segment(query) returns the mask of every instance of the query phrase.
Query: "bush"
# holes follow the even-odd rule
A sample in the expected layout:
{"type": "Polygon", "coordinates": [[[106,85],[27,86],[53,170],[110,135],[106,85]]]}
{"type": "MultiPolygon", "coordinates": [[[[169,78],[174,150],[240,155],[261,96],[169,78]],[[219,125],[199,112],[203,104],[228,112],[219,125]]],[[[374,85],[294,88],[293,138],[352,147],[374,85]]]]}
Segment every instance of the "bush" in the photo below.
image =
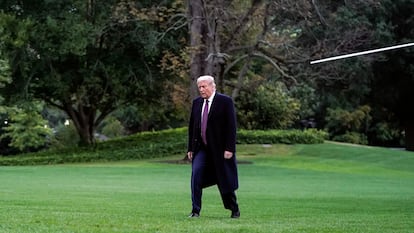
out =
{"type": "Polygon", "coordinates": [[[348,110],[340,108],[333,109],[329,108],[327,110],[327,115],[325,119],[327,123],[325,127],[330,134],[332,139],[335,140],[334,138],[348,138],[351,140],[356,139],[357,135],[346,135],[350,132],[357,132],[357,134],[365,134],[368,128],[372,118],[370,114],[371,113],[371,109],[368,105],[364,105],[352,110],[348,110]]]}
{"type": "MultiPolygon", "coordinates": [[[[8,157],[0,157],[0,165],[6,166],[9,165],[28,165],[51,164],[87,162],[106,161],[133,160],[164,157],[179,154],[183,154],[184,158],[187,148],[187,128],[178,128],[152,132],[144,132],[120,138],[113,139],[106,141],[98,142],[96,148],[82,148],[78,147],[55,149],[40,152],[8,157]]],[[[238,143],[249,144],[257,144],[282,143],[291,144],[302,143],[306,144],[315,143],[322,143],[327,135],[325,132],[313,129],[303,130],[274,130],[264,131],[242,130],[238,131],[238,143]]]]}
{"type": "Polygon", "coordinates": [[[2,128],[2,134],[0,135],[0,139],[6,138],[11,140],[8,146],[16,149],[21,152],[35,151],[45,147],[48,139],[51,134],[51,129],[47,127],[47,122],[42,117],[39,112],[40,105],[36,103],[30,104],[25,103],[20,107],[15,106],[11,107],[7,107],[7,112],[10,122],[2,128]]]}
{"type": "Polygon", "coordinates": [[[172,129],[154,132],[144,132],[133,135],[101,142],[98,142],[95,148],[68,147],[57,149],[52,149],[36,153],[22,154],[18,156],[4,157],[0,159],[0,165],[6,166],[9,165],[25,165],[48,164],[73,163],[82,162],[132,160],[163,157],[181,153],[185,155],[187,140],[187,129],[183,128],[172,129]]]}
{"type": "Polygon", "coordinates": [[[348,132],[342,135],[338,135],[333,137],[332,140],[342,142],[357,144],[366,145],[368,144],[368,140],[366,135],[355,132],[348,132]]]}
{"type": "Polygon", "coordinates": [[[120,137],[120,136],[124,135],[124,131],[125,131],[121,122],[116,118],[112,116],[109,116],[103,123],[103,125],[101,131],[102,134],[110,138],[120,137]]]}
{"type": "Polygon", "coordinates": [[[71,148],[75,148],[78,147],[79,141],[80,139],[75,127],[73,123],[71,122],[67,125],[61,124],[59,125],[55,128],[55,132],[53,136],[50,141],[50,148],[55,149],[71,148]]]}
{"type": "Polygon", "coordinates": [[[245,129],[261,129],[263,130],[268,128],[277,129],[286,129],[293,125],[296,120],[298,120],[298,114],[300,109],[300,105],[299,101],[291,96],[282,83],[276,82],[272,84],[262,85],[256,88],[253,93],[248,93],[242,92],[236,102],[238,123],[245,129]]]}
{"type": "Polygon", "coordinates": [[[328,135],[326,132],[314,129],[308,129],[304,130],[240,130],[238,133],[237,143],[242,144],[310,144],[323,143],[325,139],[327,139],[328,135]]]}

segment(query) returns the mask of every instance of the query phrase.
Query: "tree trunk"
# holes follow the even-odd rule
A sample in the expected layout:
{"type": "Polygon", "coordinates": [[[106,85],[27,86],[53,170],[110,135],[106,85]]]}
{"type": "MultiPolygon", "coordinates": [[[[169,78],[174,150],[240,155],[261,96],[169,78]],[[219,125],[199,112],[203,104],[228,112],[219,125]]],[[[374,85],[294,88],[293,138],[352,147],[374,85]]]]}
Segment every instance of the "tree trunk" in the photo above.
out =
{"type": "Polygon", "coordinates": [[[414,151],[414,122],[412,121],[406,121],[405,126],[405,138],[406,150],[410,151],[414,151]]]}
{"type": "Polygon", "coordinates": [[[87,146],[94,145],[96,141],[94,136],[96,125],[95,121],[96,113],[96,109],[91,107],[87,107],[80,105],[78,105],[76,110],[71,104],[64,104],[64,110],[72,121],[80,137],[79,146],[87,146]]]}
{"type": "MultiPolygon", "coordinates": [[[[215,79],[217,86],[217,90],[222,91],[222,83],[225,59],[220,47],[221,45],[220,34],[216,32],[220,26],[219,16],[211,15],[205,15],[210,12],[203,0],[190,0],[188,3],[188,17],[190,37],[191,54],[190,67],[190,81],[191,79],[190,94],[192,99],[198,95],[198,93],[195,82],[198,77],[202,75],[212,75],[215,79]]],[[[217,8],[221,6],[213,6],[217,8]]]]}
{"type": "Polygon", "coordinates": [[[203,11],[204,7],[203,4],[203,0],[188,0],[188,16],[190,39],[191,52],[190,69],[190,96],[192,100],[198,95],[198,91],[195,83],[197,78],[202,75],[206,74],[207,70],[207,64],[206,60],[207,54],[206,44],[207,34],[207,29],[206,20],[203,11]]]}

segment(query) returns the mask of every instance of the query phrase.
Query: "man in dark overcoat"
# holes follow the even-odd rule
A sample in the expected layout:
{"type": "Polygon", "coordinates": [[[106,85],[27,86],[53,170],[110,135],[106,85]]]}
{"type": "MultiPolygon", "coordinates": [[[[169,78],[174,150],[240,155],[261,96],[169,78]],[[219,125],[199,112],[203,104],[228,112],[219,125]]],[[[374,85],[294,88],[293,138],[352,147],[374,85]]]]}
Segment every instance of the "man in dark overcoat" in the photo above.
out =
{"type": "Polygon", "coordinates": [[[197,85],[200,95],[199,97],[193,100],[189,126],[188,131],[188,149],[187,156],[192,162],[191,190],[192,196],[192,211],[189,217],[199,217],[201,209],[202,197],[202,192],[204,188],[217,184],[225,208],[231,211],[231,218],[238,218],[240,213],[235,192],[238,188],[238,178],[236,158],[236,120],[234,104],[232,99],[228,96],[216,92],[216,87],[214,79],[211,75],[202,76],[197,79],[197,85]]]}

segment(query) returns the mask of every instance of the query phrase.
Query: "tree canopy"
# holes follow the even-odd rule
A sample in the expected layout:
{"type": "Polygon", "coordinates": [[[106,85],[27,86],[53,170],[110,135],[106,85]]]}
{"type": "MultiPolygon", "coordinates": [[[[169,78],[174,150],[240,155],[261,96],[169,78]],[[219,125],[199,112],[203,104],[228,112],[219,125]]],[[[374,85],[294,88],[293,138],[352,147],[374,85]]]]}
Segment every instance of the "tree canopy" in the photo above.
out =
{"type": "Polygon", "coordinates": [[[21,1],[5,0],[0,3],[0,81],[3,105],[38,99],[65,112],[75,125],[83,144],[93,144],[95,131],[107,116],[113,113],[123,125],[137,125],[136,119],[147,119],[141,124],[143,131],[150,125],[185,125],[191,99],[197,95],[194,82],[199,75],[210,74],[215,76],[218,90],[232,96],[237,105],[240,128],[294,128],[305,120],[311,120],[319,128],[329,131],[332,139],[379,145],[400,145],[401,138],[405,138],[407,149],[414,149],[414,112],[409,106],[413,93],[410,88],[413,83],[413,48],[347,59],[315,65],[308,64],[312,60],[413,41],[414,3],[409,0],[286,1],[282,0],[249,0],[213,1],[191,0],[152,1],[112,0],[101,2],[82,0],[69,1],[47,0],[21,1]]]}
{"type": "MultiPolygon", "coordinates": [[[[371,119],[361,127],[351,126],[348,130],[332,131],[332,137],[346,139],[350,135],[368,135],[368,141],[362,137],[360,142],[380,144],[398,141],[405,133],[408,150],[412,147],[412,111],[407,101],[413,97],[408,92],[413,74],[410,64],[412,48],[388,53],[384,53],[310,66],[309,61],[311,60],[408,42],[413,39],[412,32],[413,2],[404,0],[392,1],[387,0],[315,1],[214,1],[204,5],[202,1],[192,0],[189,9],[192,53],[191,74],[193,80],[201,73],[209,73],[219,78],[222,90],[229,88],[236,99],[241,91],[250,93],[250,98],[259,92],[258,79],[265,85],[270,85],[275,79],[286,86],[285,92],[300,101],[300,119],[308,118],[315,119],[318,126],[328,130],[337,128],[346,122],[339,122],[333,127],[334,108],[338,119],[361,112],[360,109],[368,109],[364,113],[364,119],[371,119]],[[389,92],[388,104],[378,99],[385,90],[389,92]],[[392,74],[398,74],[398,80],[392,74]]],[[[241,120],[245,119],[249,111],[242,111],[241,120]]],[[[245,127],[253,121],[241,122],[245,127]]]]}
{"type": "Polygon", "coordinates": [[[94,131],[104,118],[121,106],[131,103],[137,104],[141,103],[150,104],[163,94],[159,91],[163,86],[165,76],[161,74],[158,65],[165,47],[173,50],[176,45],[166,35],[161,43],[159,32],[162,22],[144,16],[148,13],[143,10],[144,5],[139,3],[111,1],[100,2],[79,0],[75,1],[40,1],[25,3],[15,3],[8,1],[2,4],[2,8],[8,11],[1,13],[1,18],[9,20],[5,26],[9,29],[10,37],[13,41],[6,45],[4,50],[13,68],[11,88],[6,89],[5,94],[10,99],[17,94],[30,98],[37,98],[64,111],[72,121],[77,129],[83,144],[90,144],[94,142],[94,131]]]}

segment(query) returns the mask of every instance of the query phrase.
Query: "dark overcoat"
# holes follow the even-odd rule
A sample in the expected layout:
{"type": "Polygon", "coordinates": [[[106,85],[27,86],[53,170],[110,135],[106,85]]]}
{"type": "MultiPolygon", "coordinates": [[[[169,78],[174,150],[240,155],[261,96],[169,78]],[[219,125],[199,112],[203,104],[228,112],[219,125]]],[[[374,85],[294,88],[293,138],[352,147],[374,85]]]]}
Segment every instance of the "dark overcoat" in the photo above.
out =
{"type": "MultiPolygon", "coordinates": [[[[238,188],[238,176],[236,160],[236,120],[234,104],[232,99],[225,95],[216,92],[212,103],[210,109],[208,117],[206,134],[207,142],[207,153],[210,157],[212,162],[208,167],[204,176],[203,187],[206,187],[217,184],[220,192],[225,193],[232,192],[238,188]],[[224,151],[228,151],[233,152],[233,157],[230,159],[224,159],[224,151]]],[[[193,100],[192,108],[189,125],[188,150],[193,152],[193,156],[197,156],[197,152],[199,151],[202,144],[201,133],[201,112],[204,99],[200,97],[193,100]]]]}

